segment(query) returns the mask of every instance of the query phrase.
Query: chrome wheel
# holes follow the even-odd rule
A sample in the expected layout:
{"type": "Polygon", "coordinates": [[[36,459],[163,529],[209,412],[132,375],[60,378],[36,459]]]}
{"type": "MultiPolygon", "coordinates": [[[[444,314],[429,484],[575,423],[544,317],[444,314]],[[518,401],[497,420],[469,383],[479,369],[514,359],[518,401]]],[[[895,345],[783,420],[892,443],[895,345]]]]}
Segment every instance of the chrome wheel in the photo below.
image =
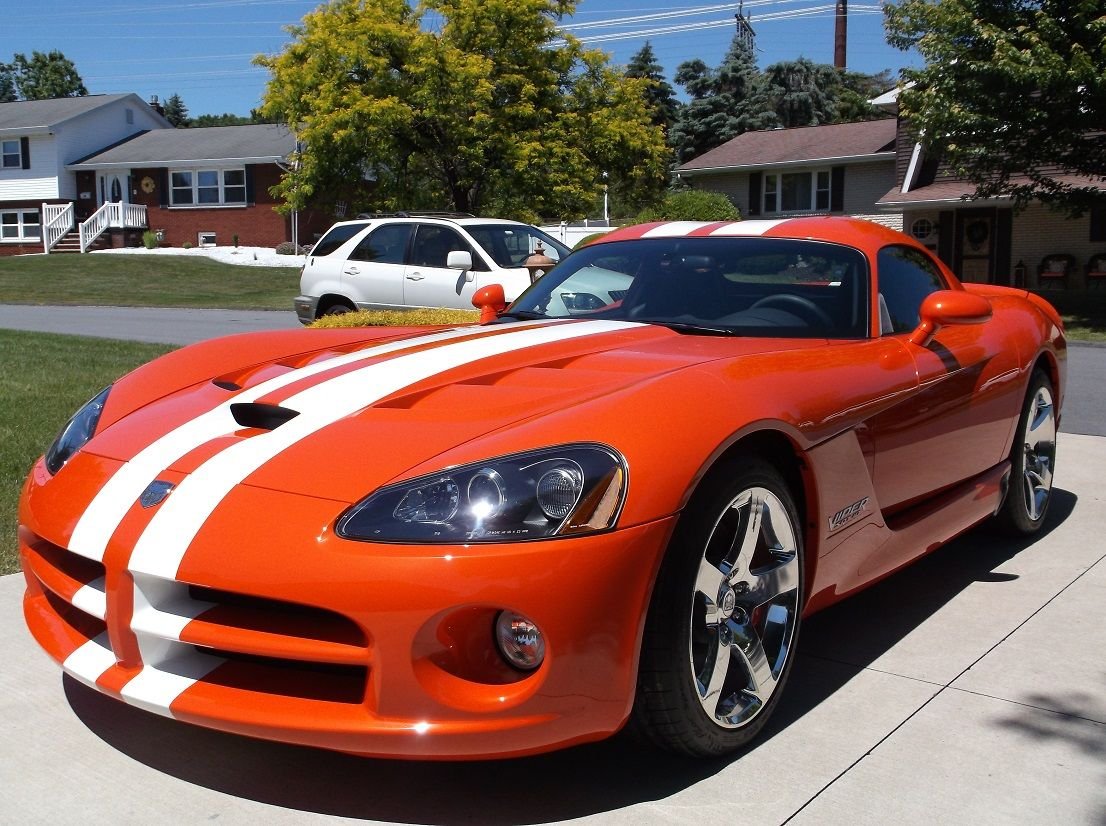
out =
{"type": "Polygon", "coordinates": [[[1029,521],[1036,522],[1043,517],[1050,498],[1055,455],[1056,433],[1055,413],[1050,387],[1041,385],[1032,396],[1021,439],[1023,447],[1022,478],[1022,492],[1029,521]]]}
{"type": "Polygon", "coordinates": [[[777,689],[792,647],[799,609],[800,563],[795,529],[788,511],[774,492],[760,486],[741,491],[724,509],[711,528],[699,564],[691,610],[689,653],[695,692],[704,711],[719,727],[741,728],[758,716],[777,689]]]}

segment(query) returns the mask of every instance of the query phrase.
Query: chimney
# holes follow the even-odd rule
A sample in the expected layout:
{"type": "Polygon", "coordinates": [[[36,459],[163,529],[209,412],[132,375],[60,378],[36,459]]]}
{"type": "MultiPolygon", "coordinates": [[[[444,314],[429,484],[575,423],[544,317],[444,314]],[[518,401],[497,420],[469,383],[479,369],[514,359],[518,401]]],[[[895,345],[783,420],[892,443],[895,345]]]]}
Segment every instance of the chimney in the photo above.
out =
{"type": "Polygon", "coordinates": [[[150,107],[154,109],[157,113],[163,116],[165,115],[164,107],[160,104],[159,99],[157,95],[152,95],[149,101],[150,107]]]}

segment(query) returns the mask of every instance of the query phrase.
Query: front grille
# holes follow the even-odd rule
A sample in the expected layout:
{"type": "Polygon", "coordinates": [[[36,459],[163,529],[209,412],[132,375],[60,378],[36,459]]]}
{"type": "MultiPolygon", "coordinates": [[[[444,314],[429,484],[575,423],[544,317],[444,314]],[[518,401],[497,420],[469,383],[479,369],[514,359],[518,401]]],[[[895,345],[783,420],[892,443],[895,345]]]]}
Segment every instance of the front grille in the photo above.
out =
{"type": "Polygon", "coordinates": [[[263,692],[267,694],[299,699],[355,705],[364,701],[369,669],[363,666],[334,665],[243,654],[238,652],[209,648],[195,647],[197,653],[218,657],[226,662],[205,676],[204,683],[240,691],[263,692]]]}

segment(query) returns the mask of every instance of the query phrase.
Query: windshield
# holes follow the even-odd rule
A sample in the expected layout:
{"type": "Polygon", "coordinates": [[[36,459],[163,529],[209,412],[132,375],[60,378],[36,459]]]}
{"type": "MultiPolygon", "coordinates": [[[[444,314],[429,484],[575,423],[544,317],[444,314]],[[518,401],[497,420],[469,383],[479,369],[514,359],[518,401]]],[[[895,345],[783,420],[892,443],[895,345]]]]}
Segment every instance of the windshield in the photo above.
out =
{"type": "Polygon", "coordinates": [[[868,335],[868,267],[864,255],[856,249],[826,242],[754,237],[704,237],[643,239],[594,244],[577,251],[515,300],[506,316],[611,318],[665,324],[681,331],[776,337],[862,338],[868,335]]]}
{"type": "Polygon", "coordinates": [[[520,224],[489,224],[485,225],[465,225],[465,229],[491,257],[497,266],[504,268],[520,267],[528,256],[532,254],[540,242],[546,254],[555,261],[559,261],[569,255],[570,249],[544,232],[534,227],[520,224]]]}

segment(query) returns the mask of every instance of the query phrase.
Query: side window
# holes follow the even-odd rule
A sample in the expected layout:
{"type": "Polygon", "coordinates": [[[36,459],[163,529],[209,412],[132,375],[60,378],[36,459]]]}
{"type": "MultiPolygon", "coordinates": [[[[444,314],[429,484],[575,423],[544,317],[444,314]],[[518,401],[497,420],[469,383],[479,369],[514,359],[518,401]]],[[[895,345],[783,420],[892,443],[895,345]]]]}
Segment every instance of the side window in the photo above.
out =
{"type": "Polygon", "coordinates": [[[936,266],[927,256],[912,248],[901,246],[888,246],[880,250],[878,257],[879,310],[881,325],[881,335],[909,332],[916,328],[920,320],[919,310],[923,301],[929,294],[947,288],[936,266]]]}
{"type": "Polygon", "coordinates": [[[387,224],[369,233],[354,249],[349,256],[349,260],[394,264],[403,264],[408,240],[412,228],[411,224],[387,224]]]}
{"type": "Polygon", "coordinates": [[[313,246],[311,256],[327,256],[365,228],[369,223],[352,223],[335,226],[325,234],[321,240],[313,246]]]}
{"type": "Polygon", "coordinates": [[[472,255],[474,263],[479,260],[477,255],[459,234],[449,227],[431,224],[419,224],[416,229],[415,238],[409,263],[415,266],[445,268],[449,251],[468,250],[472,255]]]}

